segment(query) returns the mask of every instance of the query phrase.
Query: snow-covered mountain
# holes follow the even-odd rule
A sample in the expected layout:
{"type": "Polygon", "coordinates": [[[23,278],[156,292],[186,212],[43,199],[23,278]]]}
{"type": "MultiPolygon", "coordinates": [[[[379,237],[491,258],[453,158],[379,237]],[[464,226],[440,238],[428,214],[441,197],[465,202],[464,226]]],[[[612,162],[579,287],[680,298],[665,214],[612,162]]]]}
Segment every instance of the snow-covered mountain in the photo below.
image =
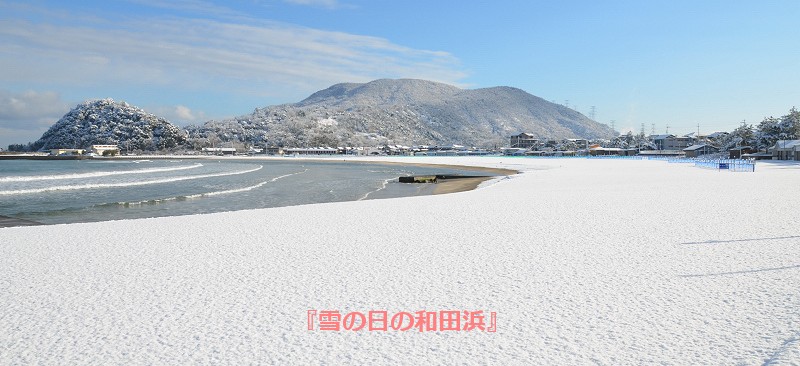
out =
{"type": "Polygon", "coordinates": [[[185,132],[165,119],[146,112],[139,108],[130,105],[124,102],[116,102],[111,99],[104,99],[84,102],[75,107],[46,131],[40,139],[33,144],[34,150],[45,150],[53,148],[85,148],[95,144],[118,144],[122,149],[151,151],[169,149],[183,145],[186,141],[185,132]]]}
{"type": "Polygon", "coordinates": [[[192,149],[223,144],[296,147],[317,146],[374,146],[383,144],[426,145],[458,144],[482,147],[507,146],[509,136],[523,132],[550,139],[577,138],[610,138],[615,135],[611,128],[591,120],[578,112],[511,87],[496,87],[470,90],[435,82],[411,79],[382,79],[366,83],[349,83],[337,84],[317,92],[297,103],[257,108],[253,113],[220,121],[214,120],[182,130],[165,119],[148,113],[137,107],[107,99],[84,102],[65,115],[32,145],[34,149],[68,148],[84,148],[94,144],[118,144],[122,149],[151,151],[180,147],[192,149]]]}
{"type": "Polygon", "coordinates": [[[591,120],[578,112],[511,87],[497,87],[469,90],[431,81],[408,79],[393,80],[383,79],[365,83],[349,83],[337,84],[315,93],[299,103],[271,106],[257,109],[251,114],[220,121],[210,121],[200,126],[188,126],[190,141],[197,145],[230,141],[279,146],[361,146],[385,143],[404,144],[461,144],[475,146],[506,145],[510,135],[526,132],[545,138],[610,138],[615,135],[611,128],[591,120]]]}

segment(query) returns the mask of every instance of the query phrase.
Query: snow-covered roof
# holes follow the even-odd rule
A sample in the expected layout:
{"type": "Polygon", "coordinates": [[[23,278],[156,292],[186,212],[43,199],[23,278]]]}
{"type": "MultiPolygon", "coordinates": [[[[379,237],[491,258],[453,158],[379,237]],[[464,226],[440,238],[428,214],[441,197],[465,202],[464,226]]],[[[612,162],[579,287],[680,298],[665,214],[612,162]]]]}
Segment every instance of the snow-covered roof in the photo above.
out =
{"type": "Polygon", "coordinates": [[[684,151],[680,150],[641,150],[639,154],[642,155],[685,155],[684,151]]]}
{"type": "Polygon", "coordinates": [[[654,135],[648,136],[651,138],[649,139],[658,140],[663,140],[663,139],[675,137],[675,135],[669,134],[662,134],[660,135],[654,135]]]}
{"type": "Polygon", "coordinates": [[[794,149],[795,146],[800,146],[800,140],[778,140],[774,146],[773,148],[776,149],[782,150],[786,149],[789,150],[794,149]]]}
{"type": "Polygon", "coordinates": [[[208,152],[235,152],[236,150],[235,148],[219,147],[213,147],[209,148],[202,148],[203,151],[208,152]]]}
{"type": "Polygon", "coordinates": [[[742,157],[765,157],[772,156],[772,154],[771,153],[763,152],[757,152],[759,153],[742,154],[742,157]]]}
{"type": "Polygon", "coordinates": [[[706,144],[695,144],[683,149],[683,151],[692,151],[699,150],[705,148],[714,148],[706,144]]]}

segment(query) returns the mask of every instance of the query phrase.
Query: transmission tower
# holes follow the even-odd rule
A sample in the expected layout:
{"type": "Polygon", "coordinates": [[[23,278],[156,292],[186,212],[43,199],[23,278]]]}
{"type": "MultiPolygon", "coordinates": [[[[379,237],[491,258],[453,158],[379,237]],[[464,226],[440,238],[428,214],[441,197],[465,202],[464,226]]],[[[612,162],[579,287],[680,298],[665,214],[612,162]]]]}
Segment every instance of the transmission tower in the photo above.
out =
{"type": "Polygon", "coordinates": [[[651,135],[655,135],[655,124],[653,123],[651,123],[651,135]]]}
{"type": "Polygon", "coordinates": [[[591,106],[590,109],[590,118],[593,120],[595,120],[596,114],[596,106],[591,106]]]}
{"type": "Polygon", "coordinates": [[[611,120],[611,125],[612,131],[616,131],[615,126],[615,120],[611,120]]]}

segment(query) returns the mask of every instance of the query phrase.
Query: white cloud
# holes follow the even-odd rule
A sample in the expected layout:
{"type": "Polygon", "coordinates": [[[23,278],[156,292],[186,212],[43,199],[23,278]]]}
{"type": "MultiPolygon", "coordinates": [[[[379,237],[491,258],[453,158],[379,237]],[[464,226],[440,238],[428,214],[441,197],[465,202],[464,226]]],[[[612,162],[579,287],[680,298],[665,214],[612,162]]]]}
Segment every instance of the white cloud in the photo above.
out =
{"type": "Polygon", "coordinates": [[[194,120],[195,118],[191,111],[188,107],[181,105],[179,105],[175,107],[175,114],[179,119],[184,120],[194,120]]]}
{"type": "Polygon", "coordinates": [[[198,0],[128,0],[129,2],[157,8],[177,10],[188,12],[203,14],[213,14],[219,16],[239,16],[240,14],[226,7],[220,6],[208,1],[198,0]]]}
{"type": "Polygon", "coordinates": [[[300,5],[307,5],[323,7],[328,8],[336,8],[340,6],[337,0],[283,0],[287,3],[295,4],[300,5]]]}
{"type": "MultiPolygon", "coordinates": [[[[320,30],[287,24],[254,20],[232,21],[178,18],[156,18],[93,22],[83,18],[78,25],[63,21],[49,23],[13,19],[0,21],[0,71],[0,83],[58,83],[72,87],[121,84],[132,86],[167,87],[183,90],[216,90],[233,94],[266,95],[279,91],[294,98],[340,82],[361,82],[381,78],[419,78],[455,84],[466,75],[459,69],[458,60],[447,52],[414,49],[395,44],[383,38],[320,30]]],[[[184,6],[195,4],[199,7],[205,2],[183,1],[184,6]]],[[[140,0],[155,3],[159,0],[140,0]]]]}
{"type": "Polygon", "coordinates": [[[25,143],[37,140],[48,128],[70,110],[69,105],[63,101],[58,93],[47,91],[43,92],[29,91],[18,93],[0,90],[0,147],[4,148],[13,143],[25,143]]]}
{"type": "Polygon", "coordinates": [[[169,121],[178,125],[195,124],[207,121],[209,118],[205,112],[192,109],[184,105],[176,105],[174,106],[166,106],[142,107],[146,112],[151,113],[159,117],[163,117],[169,121]]]}
{"type": "Polygon", "coordinates": [[[58,93],[52,92],[42,92],[28,91],[20,93],[14,93],[0,90],[0,127],[26,129],[37,129],[44,125],[48,126],[53,123],[69,110],[67,103],[63,101],[58,93]]]}
{"type": "MultiPolygon", "coordinates": [[[[164,104],[173,106],[153,108],[153,113],[180,124],[204,122],[208,116],[199,109],[214,110],[214,115],[231,113],[212,104],[202,104],[211,92],[232,99],[298,101],[313,92],[341,82],[364,82],[380,78],[419,78],[459,85],[465,74],[460,69],[458,60],[447,52],[416,49],[394,43],[384,38],[321,30],[289,24],[259,20],[203,0],[131,0],[144,5],[171,9],[216,20],[179,17],[136,17],[130,13],[118,18],[40,7],[35,4],[0,2],[0,65],[0,84],[8,88],[35,88],[80,94],[85,90],[93,90],[91,97],[130,97],[129,91],[159,97],[166,93],[164,104]],[[193,95],[193,100],[176,100],[174,95],[193,95]]],[[[0,145],[35,140],[71,107],[55,92],[36,92],[14,93],[0,90],[0,145]]],[[[301,5],[340,7],[340,2],[327,0],[294,0],[301,5]]]]}

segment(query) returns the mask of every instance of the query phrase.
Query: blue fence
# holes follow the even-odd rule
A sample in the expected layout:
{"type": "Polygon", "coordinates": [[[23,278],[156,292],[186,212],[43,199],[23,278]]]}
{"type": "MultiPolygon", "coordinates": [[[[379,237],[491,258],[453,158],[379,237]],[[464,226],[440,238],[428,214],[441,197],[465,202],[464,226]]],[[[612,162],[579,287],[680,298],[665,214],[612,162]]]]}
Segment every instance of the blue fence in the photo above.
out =
{"type": "Polygon", "coordinates": [[[643,158],[644,157],[638,156],[630,156],[608,155],[601,155],[593,156],[589,155],[591,156],[586,156],[587,159],[619,159],[638,160],[642,160],[643,158]]]}
{"type": "Polygon", "coordinates": [[[696,167],[719,170],[724,170],[734,172],[755,172],[755,160],[733,159],[702,159],[679,157],[655,156],[628,156],[608,155],[592,156],[578,155],[576,156],[506,156],[509,157],[543,159],[597,159],[644,160],[665,161],[669,163],[677,163],[692,164],[696,167]]]}
{"type": "Polygon", "coordinates": [[[725,170],[735,172],[755,172],[755,162],[750,160],[734,159],[716,159],[714,160],[695,160],[695,167],[705,168],[708,169],[725,170]]]}
{"type": "Polygon", "coordinates": [[[666,161],[668,161],[668,163],[696,163],[697,160],[688,158],[670,158],[666,161]]]}

